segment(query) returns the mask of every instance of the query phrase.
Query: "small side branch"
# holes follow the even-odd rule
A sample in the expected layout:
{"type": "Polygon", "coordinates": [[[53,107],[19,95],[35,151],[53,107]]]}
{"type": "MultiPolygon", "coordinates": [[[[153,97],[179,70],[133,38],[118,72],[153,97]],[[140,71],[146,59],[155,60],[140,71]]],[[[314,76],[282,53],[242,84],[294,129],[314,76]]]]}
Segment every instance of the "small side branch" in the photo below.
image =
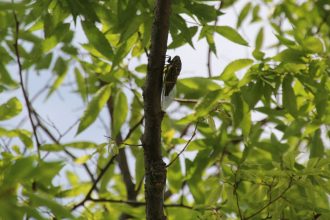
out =
{"type": "Polygon", "coordinates": [[[187,142],[183,149],[178,153],[180,154],[177,154],[175,158],[167,165],[166,164],[166,168],[167,168],[173,164],[186,149],[189,145],[191,141],[192,141],[195,136],[197,132],[198,124],[198,122],[197,122],[194,129],[192,136],[190,138],[187,142]]]}
{"type": "MultiPolygon", "coordinates": [[[[127,204],[136,207],[145,206],[146,204],[145,202],[141,202],[129,200],[121,200],[102,198],[97,198],[99,199],[94,198],[90,198],[89,201],[97,202],[116,203],[123,204],[127,204]]],[[[164,204],[164,207],[167,208],[175,207],[188,209],[192,210],[203,211],[215,211],[220,210],[221,207],[220,206],[210,207],[197,208],[197,207],[185,205],[180,203],[181,204],[177,204],[175,203],[173,204],[164,204]]]]}
{"type": "Polygon", "coordinates": [[[23,95],[27,108],[28,112],[28,116],[33,130],[33,132],[37,146],[37,150],[39,158],[40,158],[40,146],[41,146],[40,142],[38,138],[37,131],[37,127],[34,123],[32,116],[32,107],[28,97],[28,95],[24,85],[23,78],[22,70],[23,70],[21,61],[20,56],[18,43],[19,35],[19,22],[17,16],[15,12],[13,12],[15,23],[15,38],[14,45],[18,67],[19,77],[23,95]]]}
{"type": "MultiPolygon", "coordinates": [[[[207,59],[207,63],[208,75],[210,79],[212,77],[211,62],[211,55],[212,51],[210,46],[209,45],[207,59]]],[[[214,22],[214,26],[217,26],[218,21],[218,17],[217,16],[214,22]]],[[[222,5],[222,1],[221,0],[218,7],[218,11],[220,10],[222,5]]]]}
{"type": "Polygon", "coordinates": [[[271,200],[261,208],[251,215],[245,218],[244,220],[246,220],[250,219],[259,214],[265,209],[278,200],[283,197],[286,192],[292,187],[293,181],[293,177],[290,177],[289,183],[287,187],[282,191],[282,193],[273,199],[271,200]]]}
{"type": "Polygon", "coordinates": [[[98,183],[106,172],[115,159],[116,157],[117,156],[113,156],[108,162],[101,170],[100,173],[97,178],[94,182],[92,186],[86,195],[84,199],[73,207],[72,210],[74,210],[79,207],[83,205],[85,205],[83,204],[89,200],[91,200],[91,196],[92,192],[96,189],[98,183]]]}

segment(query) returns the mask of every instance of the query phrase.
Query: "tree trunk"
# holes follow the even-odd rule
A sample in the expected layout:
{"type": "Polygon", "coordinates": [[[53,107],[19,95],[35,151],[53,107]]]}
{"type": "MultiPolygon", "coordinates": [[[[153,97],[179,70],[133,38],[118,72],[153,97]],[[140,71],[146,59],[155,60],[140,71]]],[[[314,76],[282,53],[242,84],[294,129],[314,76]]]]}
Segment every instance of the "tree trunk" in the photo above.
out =
{"type": "Polygon", "coordinates": [[[170,0],[157,0],[155,8],[155,16],[152,28],[151,45],[148,63],[148,68],[143,95],[144,100],[145,122],[145,129],[143,139],[145,166],[145,188],[146,212],[147,220],[162,220],[166,219],[163,208],[164,198],[164,192],[166,181],[166,169],[165,164],[162,159],[161,146],[161,124],[163,116],[163,112],[161,110],[161,99],[162,77],[167,46],[167,41],[169,29],[170,0]]]}

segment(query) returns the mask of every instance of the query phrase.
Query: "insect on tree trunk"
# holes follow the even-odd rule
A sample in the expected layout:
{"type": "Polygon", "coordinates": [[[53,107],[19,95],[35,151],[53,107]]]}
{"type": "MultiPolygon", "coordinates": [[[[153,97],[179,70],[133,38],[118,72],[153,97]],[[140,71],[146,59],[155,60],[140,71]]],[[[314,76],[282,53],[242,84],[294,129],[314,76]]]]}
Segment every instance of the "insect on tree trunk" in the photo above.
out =
{"type": "Polygon", "coordinates": [[[171,2],[170,0],[157,0],[155,8],[155,14],[152,28],[151,45],[148,63],[148,67],[145,86],[143,94],[144,100],[145,122],[145,129],[143,137],[143,141],[145,166],[145,188],[146,212],[147,220],[162,220],[166,219],[163,208],[164,200],[164,192],[166,181],[166,169],[165,164],[162,159],[161,146],[161,125],[163,114],[161,107],[162,76],[165,60],[169,27],[170,6],[171,2]]]}

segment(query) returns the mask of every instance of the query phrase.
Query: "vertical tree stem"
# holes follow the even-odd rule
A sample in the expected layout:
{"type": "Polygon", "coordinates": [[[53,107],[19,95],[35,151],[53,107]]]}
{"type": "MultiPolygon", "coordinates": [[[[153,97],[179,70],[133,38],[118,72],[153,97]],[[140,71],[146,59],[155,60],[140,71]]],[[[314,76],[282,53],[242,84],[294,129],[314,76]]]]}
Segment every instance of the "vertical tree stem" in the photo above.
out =
{"type": "Polygon", "coordinates": [[[162,77],[166,54],[168,33],[169,32],[170,0],[157,0],[155,8],[155,15],[152,28],[151,45],[148,63],[148,68],[143,95],[144,99],[145,123],[145,129],[143,139],[145,166],[145,172],[146,178],[145,186],[146,212],[147,220],[161,220],[166,219],[163,209],[164,203],[164,192],[166,180],[166,169],[165,164],[162,159],[161,146],[161,122],[163,117],[163,113],[161,110],[161,99],[162,77]]]}

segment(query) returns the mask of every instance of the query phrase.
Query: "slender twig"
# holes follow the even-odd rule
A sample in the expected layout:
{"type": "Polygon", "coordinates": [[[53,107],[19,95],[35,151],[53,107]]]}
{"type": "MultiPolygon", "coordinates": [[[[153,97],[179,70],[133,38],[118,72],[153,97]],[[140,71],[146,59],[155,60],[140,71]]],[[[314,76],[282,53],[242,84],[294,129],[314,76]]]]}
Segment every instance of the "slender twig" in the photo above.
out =
{"type": "MultiPolygon", "coordinates": [[[[129,200],[120,200],[101,198],[90,198],[89,201],[98,202],[116,203],[125,204],[131,205],[137,207],[141,206],[145,206],[146,204],[145,202],[141,202],[129,200]]],[[[164,204],[164,207],[167,208],[175,207],[188,209],[195,210],[210,210],[208,211],[218,210],[222,207],[218,206],[214,207],[209,207],[199,208],[182,204],[178,203],[180,204],[164,204]]]]}
{"type": "Polygon", "coordinates": [[[43,94],[43,92],[47,91],[48,87],[49,89],[50,87],[49,83],[52,79],[50,79],[49,82],[46,83],[46,85],[40,89],[40,90],[35,93],[35,95],[31,98],[30,103],[32,103],[43,94]]]}
{"type": "Polygon", "coordinates": [[[61,134],[59,138],[59,141],[61,139],[66,135],[79,123],[81,119],[77,119],[72,125],[67,128],[67,130],[66,130],[62,133],[61,134]]]}
{"type": "MultiPolygon", "coordinates": [[[[55,144],[60,144],[59,140],[55,138],[55,137],[45,125],[44,125],[36,114],[35,112],[35,114],[37,122],[37,124],[47,135],[55,144]]],[[[86,163],[84,163],[82,164],[86,171],[90,177],[92,182],[95,182],[95,178],[94,178],[93,174],[89,168],[86,163]]],[[[66,149],[64,149],[64,152],[74,160],[76,159],[76,156],[71,153],[71,152],[66,149]]]]}
{"type": "MultiPolygon", "coordinates": [[[[121,142],[117,142],[116,145],[125,145],[134,147],[141,146],[143,145],[141,144],[130,144],[123,141],[121,142]]],[[[116,138],[111,138],[113,137],[107,136],[105,134],[105,137],[109,139],[114,141],[115,142],[116,142],[116,138]]]]}
{"type": "MultiPolygon", "coordinates": [[[[142,46],[143,41],[141,32],[140,31],[136,32],[138,33],[138,37],[140,41],[140,42],[142,46]]],[[[149,54],[147,48],[144,46],[143,48],[145,53],[148,58],[149,56],[149,54]]]]}
{"type": "MultiPolygon", "coordinates": [[[[174,100],[180,103],[193,104],[198,103],[199,99],[187,99],[179,98],[175,98],[174,100]]],[[[230,102],[224,100],[220,100],[219,99],[218,104],[230,104],[230,102]]]]}
{"type": "Polygon", "coordinates": [[[239,215],[241,220],[245,219],[243,217],[239,203],[239,197],[237,192],[238,184],[239,186],[239,181],[237,181],[237,172],[239,171],[239,167],[238,167],[234,175],[234,182],[235,180],[233,187],[234,187],[233,191],[236,199],[236,203],[239,215]]]}
{"type": "Polygon", "coordinates": [[[83,205],[86,201],[91,200],[91,196],[92,192],[96,189],[98,183],[106,172],[115,159],[117,155],[116,155],[112,157],[108,162],[101,170],[97,178],[94,182],[92,186],[86,195],[84,199],[73,207],[72,210],[74,210],[79,207],[83,205]]]}
{"type": "Polygon", "coordinates": [[[17,60],[20,83],[25,102],[27,107],[29,119],[33,130],[33,132],[37,146],[37,150],[39,158],[40,158],[40,147],[41,145],[38,138],[37,132],[37,128],[33,121],[32,114],[32,109],[31,104],[29,100],[27,92],[24,85],[22,71],[23,70],[21,61],[20,56],[18,44],[19,34],[19,22],[17,18],[17,16],[15,12],[13,12],[15,23],[15,32],[16,30],[14,46],[16,55],[16,60],[17,60]]]}
{"type": "Polygon", "coordinates": [[[186,149],[189,145],[190,143],[193,139],[195,137],[198,126],[198,122],[197,122],[194,129],[193,133],[189,140],[187,142],[183,149],[178,153],[180,154],[177,154],[173,160],[167,165],[166,164],[166,168],[167,168],[173,164],[186,149]]]}
{"type": "Polygon", "coordinates": [[[128,140],[132,133],[142,124],[144,120],[144,116],[142,116],[142,118],[132,127],[130,129],[123,141],[124,141],[128,140]]]}
{"type": "Polygon", "coordinates": [[[137,146],[142,146],[142,144],[131,144],[124,142],[127,140],[128,140],[132,133],[143,123],[144,117],[143,115],[142,117],[135,125],[131,127],[124,139],[120,142],[117,142],[116,138],[113,138],[109,136],[104,136],[110,139],[115,141],[117,145],[124,145],[136,147],[137,146]]]}
{"type": "Polygon", "coordinates": [[[288,185],[282,192],[282,193],[273,199],[271,200],[261,208],[254,213],[244,219],[245,220],[246,220],[250,219],[259,214],[265,209],[271,205],[271,204],[275,202],[279,199],[283,197],[283,196],[292,186],[293,181],[293,177],[290,177],[290,180],[288,185]]]}
{"type": "MultiPolygon", "coordinates": [[[[209,46],[208,49],[207,63],[208,75],[210,79],[212,77],[211,64],[211,55],[212,49],[211,51],[211,46],[209,46]]],[[[223,5],[222,1],[221,0],[217,9],[218,12],[220,10],[222,5],[223,5]]],[[[212,25],[217,26],[218,20],[218,15],[215,19],[214,24],[212,25]]]]}

